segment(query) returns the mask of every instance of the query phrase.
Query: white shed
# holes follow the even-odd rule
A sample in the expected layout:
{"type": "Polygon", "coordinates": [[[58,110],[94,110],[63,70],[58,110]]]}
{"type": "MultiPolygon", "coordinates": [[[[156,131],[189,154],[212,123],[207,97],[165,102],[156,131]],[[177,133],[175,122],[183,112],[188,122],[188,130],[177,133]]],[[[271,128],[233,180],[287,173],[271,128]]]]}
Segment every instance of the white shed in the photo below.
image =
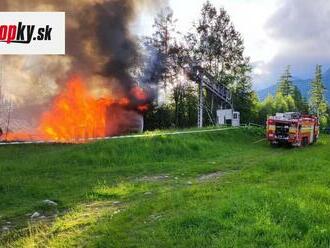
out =
{"type": "Polygon", "coordinates": [[[238,112],[236,112],[231,109],[223,109],[217,111],[217,124],[220,125],[232,125],[230,126],[236,127],[240,126],[240,113],[238,112]]]}

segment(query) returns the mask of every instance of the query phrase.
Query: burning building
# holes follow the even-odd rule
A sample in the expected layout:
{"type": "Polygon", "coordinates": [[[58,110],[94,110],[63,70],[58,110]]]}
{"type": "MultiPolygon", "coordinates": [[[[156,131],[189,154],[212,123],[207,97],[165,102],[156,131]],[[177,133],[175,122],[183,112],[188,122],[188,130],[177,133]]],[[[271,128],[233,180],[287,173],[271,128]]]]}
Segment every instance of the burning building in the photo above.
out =
{"type": "MultiPolygon", "coordinates": [[[[66,11],[66,38],[67,56],[14,56],[6,57],[6,64],[5,77],[3,81],[5,92],[25,111],[18,111],[28,123],[32,123],[29,130],[16,130],[9,125],[8,131],[5,136],[7,140],[46,140],[63,142],[118,135],[143,129],[143,123],[142,116],[148,108],[153,96],[152,89],[132,76],[132,72],[138,66],[139,54],[136,37],[131,33],[131,26],[143,6],[159,5],[156,1],[146,0],[67,0],[59,5],[57,0],[38,0],[34,1],[24,0],[5,0],[0,2],[0,11],[66,11]]],[[[16,118],[14,112],[12,118],[16,118]]]]}

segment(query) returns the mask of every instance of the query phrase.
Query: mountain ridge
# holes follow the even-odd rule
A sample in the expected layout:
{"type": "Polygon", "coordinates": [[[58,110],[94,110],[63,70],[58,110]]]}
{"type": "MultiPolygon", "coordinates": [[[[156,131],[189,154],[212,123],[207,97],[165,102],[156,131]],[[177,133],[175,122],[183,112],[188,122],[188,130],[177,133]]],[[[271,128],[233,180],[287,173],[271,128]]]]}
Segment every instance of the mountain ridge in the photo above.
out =
{"type": "MultiPolygon", "coordinates": [[[[298,87],[301,92],[302,96],[308,99],[310,95],[311,87],[311,83],[314,79],[303,79],[295,77],[293,77],[293,84],[298,87]]],[[[261,101],[262,101],[269,95],[275,95],[278,87],[279,83],[277,83],[273,85],[264,89],[257,91],[258,96],[261,101]]],[[[330,99],[330,67],[324,74],[323,72],[323,81],[327,90],[326,91],[326,98],[329,103],[330,99]]]]}

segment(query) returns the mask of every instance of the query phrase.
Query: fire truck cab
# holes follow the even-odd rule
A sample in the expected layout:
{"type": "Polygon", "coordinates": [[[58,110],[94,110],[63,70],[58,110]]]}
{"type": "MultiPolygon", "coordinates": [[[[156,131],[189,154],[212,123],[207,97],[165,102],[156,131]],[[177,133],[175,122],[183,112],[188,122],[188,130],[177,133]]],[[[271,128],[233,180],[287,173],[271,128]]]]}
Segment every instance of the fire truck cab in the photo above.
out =
{"type": "Polygon", "coordinates": [[[274,116],[269,117],[267,121],[267,138],[271,145],[283,145],[285,144],[299,147],[302,146],[306,146],[310,144],[316,143],[319,137],[319,126],[320,128],[319,120],[316,116],[310,115],[303,115],[299,113],[292,112],[288,113],[278,113],[274,116]]]}

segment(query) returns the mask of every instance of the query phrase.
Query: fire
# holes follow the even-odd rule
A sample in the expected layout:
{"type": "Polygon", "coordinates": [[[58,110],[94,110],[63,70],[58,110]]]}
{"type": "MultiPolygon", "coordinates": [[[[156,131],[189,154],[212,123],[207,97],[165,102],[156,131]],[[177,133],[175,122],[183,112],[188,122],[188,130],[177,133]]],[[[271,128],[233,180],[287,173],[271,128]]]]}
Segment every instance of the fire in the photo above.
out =
{"type": "MultiPolygon", "coordinates": [[[[100,138],[108,136],[111,129],[108,117],[110,111],[118,111],[118,108],[123,109],[133,108],[129,98],[125,97],[118,99],[109,96],[98,99],[91,95],[87,87],[80,77],[76,77],[68,82],[66,87],[55,99],[50,109],[46,112],[42,114],[39,125],[33,134],[19,133],[8,133],[5,138],[7,141],[22,140],[40,140],[62,142],[82,142],[92,138],[100,138]]],[[[136,106],[134,111],[144,112],[148,110],[148,104],[146,104],[147,95],[140,87],[135,87],[130,91],[136,101],[141,102],[141,105],[136,106]]]]}
{"type": "Polygon", "coordinates": [[[2,138],[6,141],[23,141],[21,140],[28,141],[34,141],[38,140],[38,139],[37,135],[30,134],[30,133],[19,132],[11,133],[13,132],[9,132],[5,134],[3,134],[1,138],[2,138]]]}
{"type": "Polygon", "coordinates": [[[138,106],[138,110],[141,112],[147,112],[149,109],[149,104],[144,104],[146,105],[142,105],[138,106]]]}
{"type": "Polygon", "coordinates": [[[85,139],[96,137],[106,137],[106,110],[114,101],[110,98],[105,98],[98,100],[91,96],[83,82],[78,77],[69,82],[66,89],[56,98],[53,105],[50,110],[42,115],[39,127],[38,129],[40,133],[46,140],[63,141],[85,139]]]}
{"type": "Polygon", "coordinates": [[[144,90],[139,87],[134,87],[131,91],[131,93],[135,96],[137,100],[142,101],[143,101],[147,99],[147,96],[144,90]]]}

